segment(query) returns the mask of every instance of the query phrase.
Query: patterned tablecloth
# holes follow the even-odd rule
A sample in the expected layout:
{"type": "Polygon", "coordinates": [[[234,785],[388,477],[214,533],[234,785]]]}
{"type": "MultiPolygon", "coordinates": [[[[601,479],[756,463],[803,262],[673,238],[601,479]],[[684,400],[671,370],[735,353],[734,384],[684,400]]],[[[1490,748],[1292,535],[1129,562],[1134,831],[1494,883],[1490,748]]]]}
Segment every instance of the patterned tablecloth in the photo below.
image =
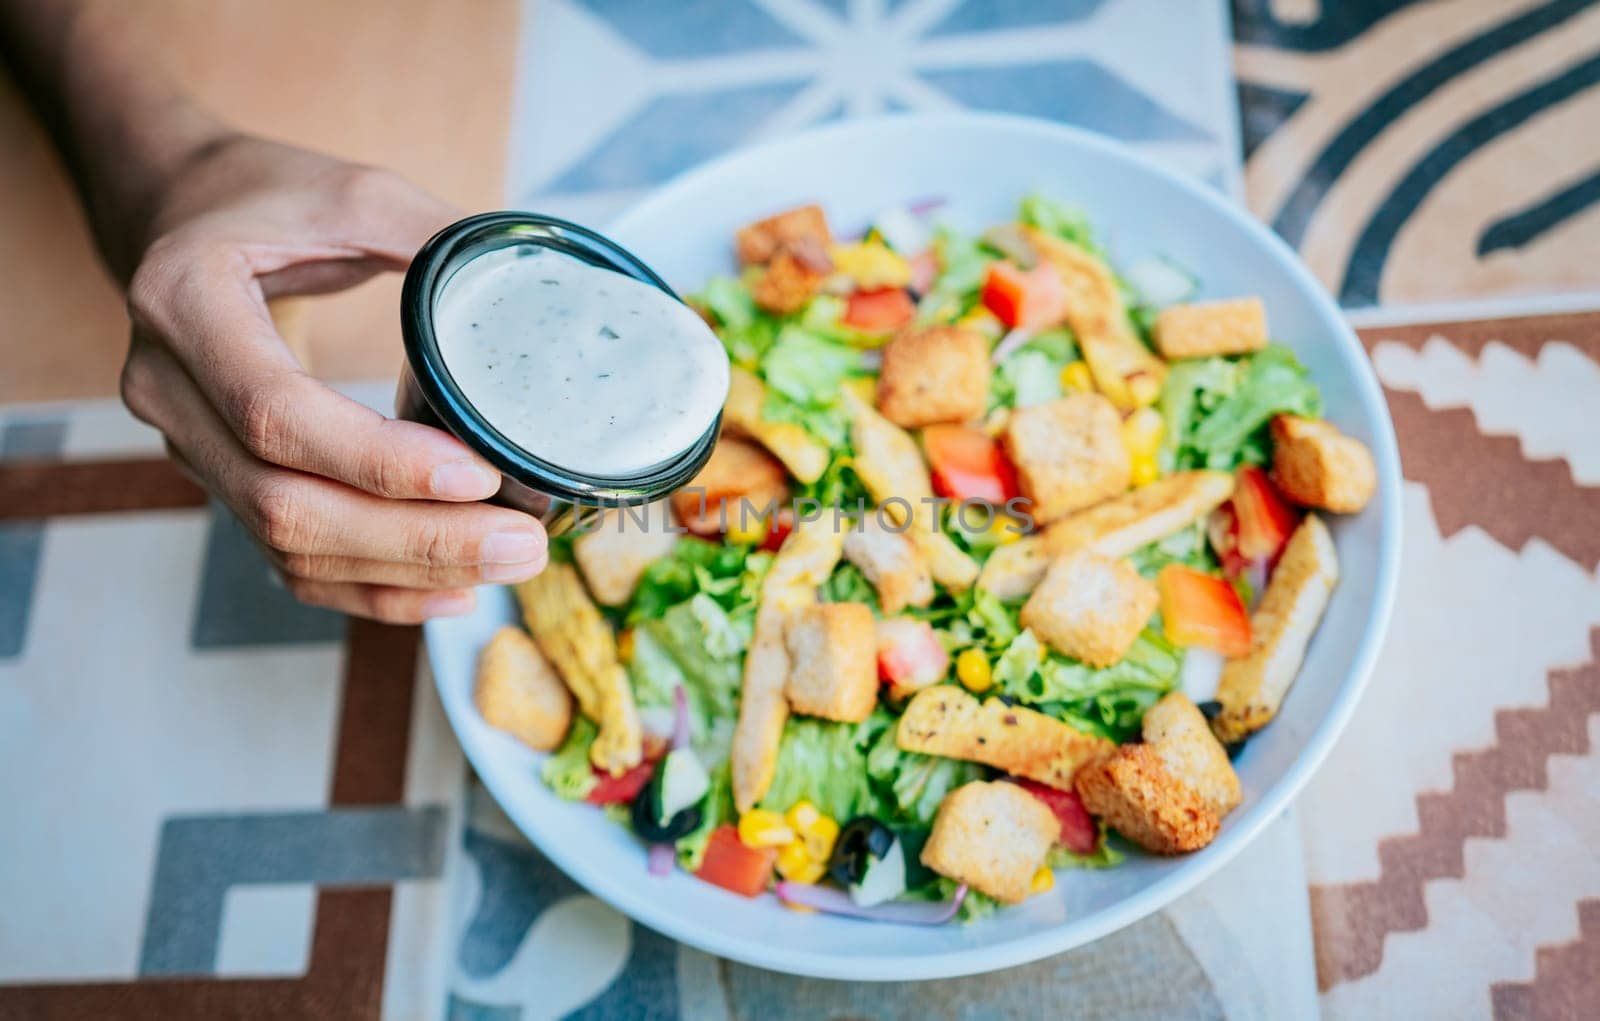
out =
{"type": "MultiPolygon", "coordinates": [[[[938,0],[727,0],[678,5],[547,0],[526,11],[508,199],[597,222],[675,172],[741,143],[833,118],[886,109],[1001,108],[1101,129],[1239,198],[1296,245],[1357,322],[1395,416],[1406,482],[1403,582],[1391,637],[1351,728],[1296,807],[1233,865],[1163,912],[1080,950],[994,976],[880,987],[794,979],[714,959],[633,924],[581,891],[524,842],[470,777],[438,706],[414,630],[351,621],[296,605],[274,584],[240,527],[160,459],[159,439],[110,403],[0,408],[0,787],[11,824],[0,830],[0,1017],[955,1017],[1149,1017],[1594,1016],[1600,980],[1600,443],[1591,410],[1600,382],[1600,6],[1569,2],[1236,0],[1230,12],[1197,0],[1072,0],[1056,4],[938,0]]],[[[381,407],[387,385],[350,389],[381,407]]]]}

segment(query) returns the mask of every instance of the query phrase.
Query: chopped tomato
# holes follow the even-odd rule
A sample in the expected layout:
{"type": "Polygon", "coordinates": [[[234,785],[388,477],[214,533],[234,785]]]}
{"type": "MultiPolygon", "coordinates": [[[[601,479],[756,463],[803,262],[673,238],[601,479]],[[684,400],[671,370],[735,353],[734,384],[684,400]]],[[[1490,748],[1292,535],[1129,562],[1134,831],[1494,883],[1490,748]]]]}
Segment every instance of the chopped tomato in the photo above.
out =
{"type": "Polygon", "coordinates": [[[932,486],[938,494],[954,501],[982,500],[999,509],[1019,493],[1015,473],[996,441],[977,430],[962,425],[940,424],[927,427],[922,433],[923,447],[932,468],[932,486]]]}
{"type": "Polygon", "coordinates": [[[1042,263],[1025,272],[1010,262],[998,261],[989,265],[982,291],[982,303],[1008,328],[1040,329],[1054,326],[1064,317],[1066,309],[1065,287],[1053,266],[1042,263]]]}
{"type": "Polygon", "coordinates": [[[1235,490],[1231,501],[1236,518],[1238,553],[1247,560],[1266,560],[1274,562],[1297,525],[1297,514],[1280,495],[1265,472],[1257,465],[1240,466],[1236,474],[1235,490]]]}
{"type": "Polygon", "coordinates": [[[1226,579],[1207,574],[1179,564],[1170,564],[1161,570],[1158,579],[1161,612],[1167,639],[1180,646],[1196,645],[1211,649],[1230,657],[1241,656],[1249,652],[1251,645],[1250,622],[1236,589],[1226,579]]]}
{"type": "Polygon", "coordinates": [[[920,295],[927,292],[938,275],[939,267],[937,255],[930,247],[909,260],[910,276],[909,286],[911,291],[920,295]]]}
{"type": "Polygon", "coordinates": [[[879,622],[877,629],[877,660],[880,680],[888,684],[892,693],[899,696],[941,681],[949,669],[950,656],[927,621],[904,618],[894,618],[879,622]]]}
{"type": "Polygon", "coordinates": [[[1015,782],[1050,808],[1060,823],[1061,834],[1058,842],[1074,853],[1081,855],[1092,854],[1098,847],[1100,836],[1099,828],[1075,791],[1062,791],[1026,778],[1015,778],[1015,782]]]}
{"type": "Polygon", "coordinates": [[[630,803],[649,780],[657,763],[665,754],[668,749],[666,739],[647,732],[643,738],[643,762],[616,777],[598,767],[592,769],[598,783],[585,799],[589,803],[599,805],[619,803],[630,803]]]}
{"type": "Polygon", "coordinates": [[[747,897],[755,897],[766,889],[771,879],[778,852],[776,848],[751,849],[740,840],[736,825],[724,824],[713,831],[708,840],[702,864],[695,874],[700,879],[747,897]]]}
{"type": "Polygon", "coordinates": [[[775,516],[770,519],[765,537],[758,548],[762,550],[776,553],[794,528],[794,514],[787,508],[782,508],[775,516]]]}
{"type": "Polygon", "coordinates": [[[875,290],[854,292],[848,297],[846,310],[842,318],[844,324],[867,333],[888,333],[908,323],[915,315],[915,307],[906,290],[891,287],[875,290]]]}
{"type": "Polygon", "coordinates": [[[1239,577],[1250,569],[1252,563],[1240,553],[1238,547],[1238,522],[1230,500],[1213,510],[1207,520],[1207,532],[1211,547],[1218,557],[1225,575],[1231,579],[1239,577]]]}

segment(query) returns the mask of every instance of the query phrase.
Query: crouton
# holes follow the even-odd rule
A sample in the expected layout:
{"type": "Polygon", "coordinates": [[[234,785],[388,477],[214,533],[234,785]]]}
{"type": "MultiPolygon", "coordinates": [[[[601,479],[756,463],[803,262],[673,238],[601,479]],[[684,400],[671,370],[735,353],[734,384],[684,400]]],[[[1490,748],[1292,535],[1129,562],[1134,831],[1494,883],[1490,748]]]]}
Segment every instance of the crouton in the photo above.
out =
{"type": "Polygon", "coordinates": [[[1105,738],[1086,733],[1042,713],[995,698],[981,701],[958,686],[941,684],[919,691],[911,700],[898,723],[896,741],[903,750],[977,762],[1063,790],[1070,790],[1074,774],[1083,764],[1111,751],[1115,746],[1105,738]]]}
{"type": "Polygon", "coordinates": [[[573,544],[574,559],[590,592],[598,603],[607,606],[621,606],[630,599],[646,567],[655,560],[670,553],[678,538],[670,505],[664,501],[640,508],[614,509],[604,512],[590,531],[578,537],[573,544]]]}
{"type": "Polygon", "coordinates": [[[800,310],[820,288],[826,276],[825,262],[820,266],[793,249],[786,247],[781,249],[773,256],[751,288],[752,298],[758,307],[775,315],[790,315],[800,310]]]}
{"type": "Polygon", "coordinates": [[[878,621],[876,627],[877,659],[880,674],[886,683],[890,699],[905,700],[924,688],[939,683],[947,676],[951,657],[928,621],[909,618],[889,618],[878,621]]]}
{"type": "Polygon", "coordinates": [[[791,665],[784,635],[790,614],[815,602],[817,588],[830,576],[840,557],[843,537],[838,531],[819,522],[801,522],[785,540],[762,583],[761,598],[750,645],[746,654],[738,717],[732,739],[730,758],[735,805],[741,813],[753,807],[766,793],[774,778],[782,732],[790,711],[784,688],[791,665]]]}
{"type": "Polygon", "coordinates": [[[1175,777],[1157,750],[1147,744],[1120,746],[1115,753],[1084,767],[1077,775],[1075,788],[1086,809],[1128,839],[1155,854],[1177,854],[1205,847],[1217,834],[1221,820],[1199,791],[1175,777]]]}
{"type": "Polygon", "coordinates": [[[876,590],[881,608],[886,615],[897,614],[907,606],[926,607],[934,596],[933,582],[925,562],[908,537],[887,527],[879,512],[865,514],[859,524],[844,536],[843,555],[859,569],[876,590]]]}
{"type": "Polygon", "coordinates": [[[1121,421],[1115,407],[1102,395],[1082,393],[1013,411],[1002,434],[1002,443],[1015,468],[1022,494],[1032,501],[1031,513],[1036,524],[1044,524],[1127,490],[1131,480],[1131,461],[1121,435],[1121,421]]]}
{"type": "Polygon", "coordinates": [[[974,781],[949,792],[941,802],[930,835],[921,852],[921,863],[941,875],[965,884],[1003,903],[1015,904],[1031,893],[1031,883],[1060,834],[1060,823],[1044,802],[1012,783],[974,781]]]}
{"type": "Polygon", "coordinates": [[[479,711],[489,725],[510,734],[532,749],[539,751],[553,750],[564,741],[574,713],[572,696],[529,635],[519,628],[508,626],[498,630],[482,651],[478,665],[474,698],[479,711]]]}
{"type": "Polygon", "coordinates": [[[990,374],[988,341],[978,332],[960,327],[938,325],[902,330],[884,349],[876,396],[878,408],[887,419],[904,428],[919,428],[935,423],[967,421],[983,417],[987,405],[990,374]]]}
{"type": "Polygon", "coordinates": [[[1339,576],[1337,551],[1324,523],[1309,513],[1287,542],[1258,606],[1251,615],[1252,648],[1246,656],[1229,660],[1222,671],[1216,697],[1222,708],[1210,723],[1221,741],[1233,743],[1260,729],[1275,716],[1302,663],[1307,646],[1327,606],[1339,576]]]}
{"type": "Polygon", "coordinates": [[[877,704],[876,627],[870,608],[861,602],[819,603],[794,612],[787,621],[786,644],[791,662],[784,690],[793,712],[843,722],[858,722],[868,717],[877,704]]]}
{"type": "Polygon", "coordinates": [[[796,479],[807,484],[817,481],[826,469],[831,456],[828,446],[813,437],[802,427],[792,422],[769,422],[762,417],[762,407],[765,401],[765,387],[759,378],[740,366],[730,366],[730,388],[724,411],[724,424],[727,431],[741,433],[754,439],[779,459],[796,479]]]}
{"type": "Polygon", "coordinates": [[[1158,398],[1167,367],[1135,334],[1117,281],[1106,264],[1090,252],[1027,225],[1021,232],[1040,259],[1055,269],[1066,290],[1068,325],[1072,328],[1097,390],[1123,412],[1149,405],[1158,398]]]}
{"type": "Polygon", "coordinates": [[[549,659],[578,702],[579,710],[598,725],[598,734],[589,752],[592,764],[617,776],[642,761],[642,725],[626,674],[618,659],[614,633],[584,588],[575,567],[569,563],[552,563],[539,575],[515,586],[525,621],[541,652],[549,659]]]}
{"type": "Polygon", "coordinates": [[[1054,556],[1073,549],[1084,549],[1111,557],[1124,557],[1153,542],[1157,542],[1197,522],[1232,495],[1233,476],[1226,472],[1202,470],[1179,472],[1056,521],[1040,533],[996,549],[985,563],[977,585],[1005,601],[1023,597],[1034,590],[1054,556]]]}
{"type": "Polygon", "coordinates": [[[1182,692],[1175,691],[1166,695],[1147,710],[1140,725],[1144,743],[1156,750],[1170,773],[1199,792],[1209,808],[1220,818],[1237,806],[1242,796],[1239,780],[1223,747],[1213,734],[1203,714],[1182,692]]]}
{"type": "Polygon", "coordinates": [[[787,474],[781,463],[755,444],[724,436],[719,439],[707,463],[688,485],[674,492],[670,498],[672,509],[689,530],[702,535],[716,534],[729,526],[749,525],[753,527],[763,514],[775,514],[788,496],[787,474]]]}
{"type": "Polygon", "coordinates": [[[809,242],[825,247],[831,244],[832,238],[823,210],[819,205],[811,204],[791,209],[743,227],[736,233],[736,249],[741,265],[766,264],[783,248],[797,242],[809,242]]]}
{"type": "Polygon", "coordinates": [[[1287,497],[1297,503],[1340,513],[1357,513],[1368,503],[1377,488],[1376,469],[1371,453],[1361,442],[1343,434],[1330,422],[1279,414],[1271,424],[1270,431],[1274,444],[1272,480],[1287,497]]]}
{"type": "Polygon", "coordinates": [[[906,526],[905,534],[924,559],[934,580],[954,593],[970,588],[978,576],[979,566],[941,531],[928,472],[916,443],[909,434],[880,415],[872,406],[846,389],[840,392],[852,412],[852,438],[855,448],[854,468],[868,494],[880,504],[880,512],[891,516],[896,525],[906,526]]]}
{"type": "Polygon", "coordinates": [[[1108,667],[1121,659],[1144,627],[1159,602],[1157,585],[1141,576],[1126,560],[1116,560],[1080,549],[1063,554],[1052,562],[1043,579],[1022,608],[1019,621],[1057,651],[1095,667],[1108,667]]]}
{"type": "Polygon", "coordinates": [[[1265,308],[1259,297],[1176,305],[1160,311],[1153,333],[1157,348],[1164,357],[1172,359],[1241,354],[1259,350],[1267,346],[1268,338],[1265,308]]]}

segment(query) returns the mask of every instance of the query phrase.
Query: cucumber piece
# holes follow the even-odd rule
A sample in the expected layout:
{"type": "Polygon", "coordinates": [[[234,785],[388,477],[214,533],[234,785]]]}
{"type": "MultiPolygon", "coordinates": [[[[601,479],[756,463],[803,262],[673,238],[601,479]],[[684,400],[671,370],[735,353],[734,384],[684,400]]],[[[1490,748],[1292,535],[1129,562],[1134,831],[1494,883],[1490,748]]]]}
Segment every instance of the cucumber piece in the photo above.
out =
{"type": "Polygon", "coordinates": [[[669,753],[659,767],[661,777],[656,814],[657,820],[664,825],[681,811],[699,803],[709,790],[709,777],[691,748],[682,748],[669,753]]]}
{"type": "Polygon", "coordinates": [[[894,899],[907,892],[905,856],[900,842],[897,837],[883,856],[869,859],[861,881],[851,885],[848,892],[853,902],[859,907],[872,907],[894,899]]]}

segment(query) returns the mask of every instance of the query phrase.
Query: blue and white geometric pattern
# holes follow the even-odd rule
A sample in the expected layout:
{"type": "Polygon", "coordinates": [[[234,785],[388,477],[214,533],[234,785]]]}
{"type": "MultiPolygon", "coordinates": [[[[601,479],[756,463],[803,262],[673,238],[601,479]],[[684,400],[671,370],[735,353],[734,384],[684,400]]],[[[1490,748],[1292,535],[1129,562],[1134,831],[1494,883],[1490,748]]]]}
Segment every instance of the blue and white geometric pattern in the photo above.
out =
{"type": "Polygon", "coordinates": [[[542,0],[529,4],[512,133],[509,202],[600,223],[648,189],[722,152],[834,119],[898,111],[994,110],[1065,122],[1105,133],[1237,196],[1239,187],[1236,99],[1231,84],[1226,16],[1222,4],[1163,0],[899,0],[703,0],[656,4],[626,0],[542,0]]]}

